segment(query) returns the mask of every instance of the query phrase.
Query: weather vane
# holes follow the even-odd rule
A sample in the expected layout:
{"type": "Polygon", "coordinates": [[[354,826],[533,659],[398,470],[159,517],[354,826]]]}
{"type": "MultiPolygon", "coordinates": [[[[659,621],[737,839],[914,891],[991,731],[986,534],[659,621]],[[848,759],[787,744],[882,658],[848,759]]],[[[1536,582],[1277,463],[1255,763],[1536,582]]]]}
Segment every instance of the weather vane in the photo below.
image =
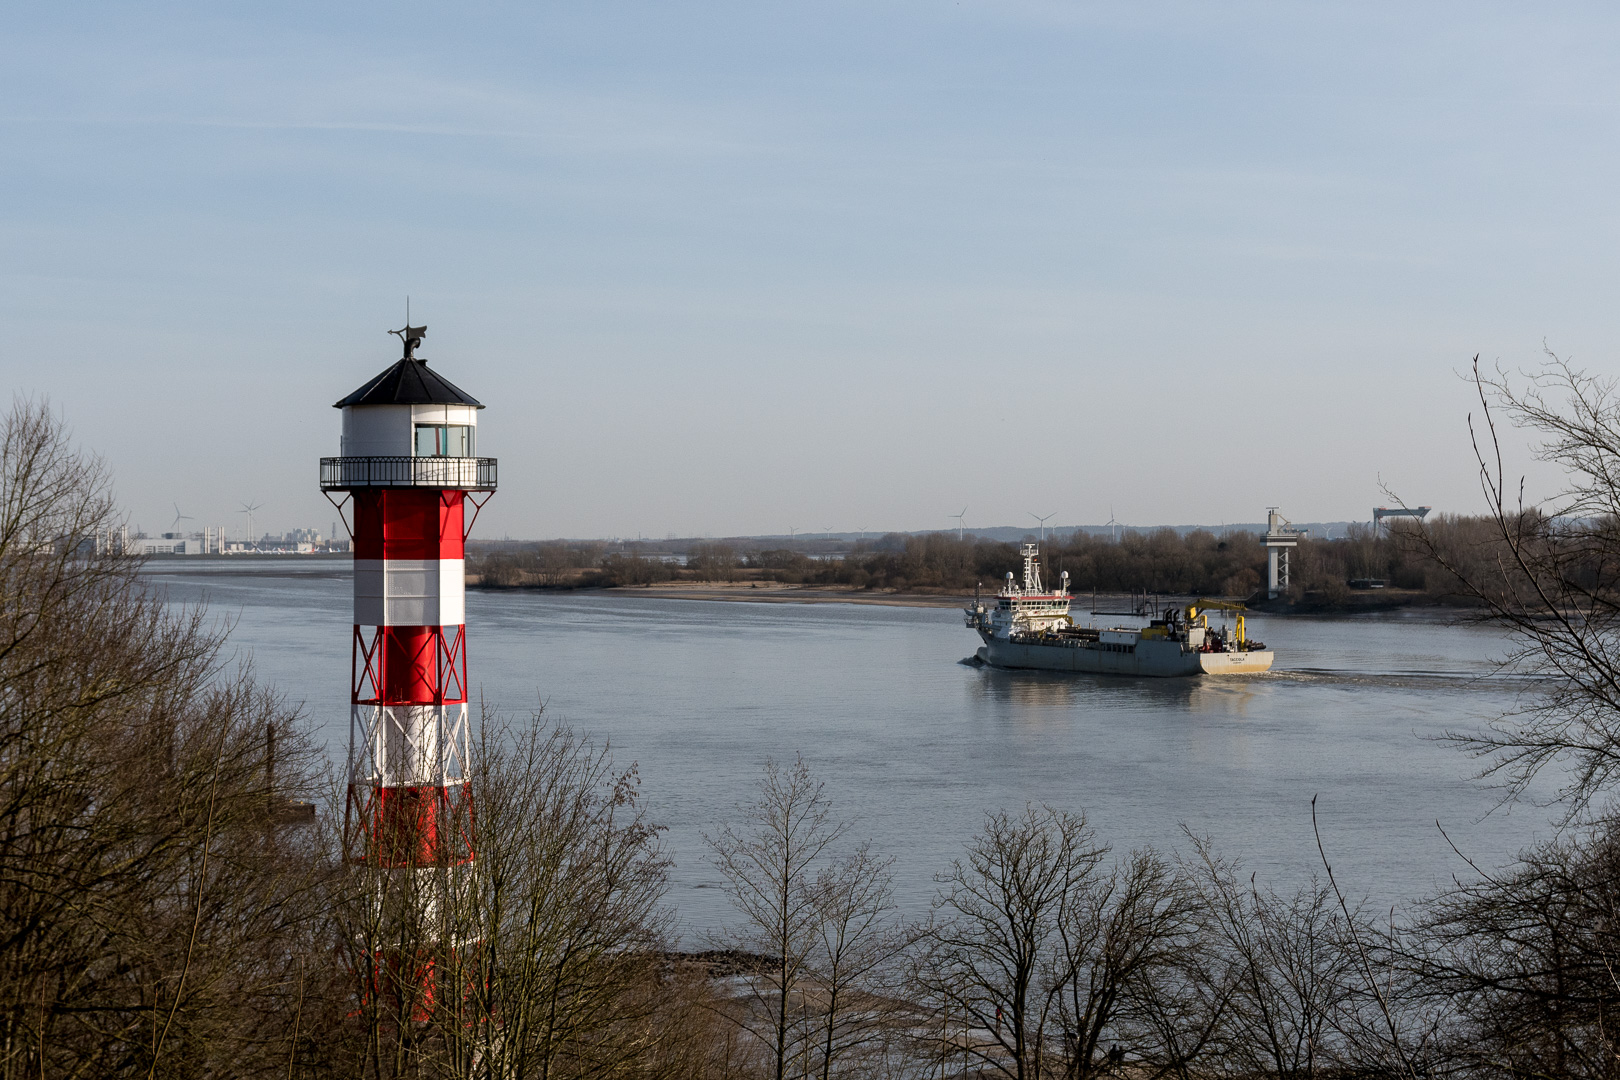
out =
{"type": "Polygon", "coordinates": [[[427,327],[423,326],[415,327],[408,325],[401,329],[386,331],[389,333],[399,337],[403,344],[403,359],[419,359],[413,354],[425,336],[427,327]]]}
{"type": "MultiPolygon", "coordinates": [[[[416,360],[415,351],[425,336],[426,326],[414,327],[410,325],[410,302],[407,294],[406,301],[406,325],[401,330],[390,330],[386,332],[400,337],[403,345],[403,359],[416,360]]],[[[425,363],[425,359],[419,361],[425,363]]]]}

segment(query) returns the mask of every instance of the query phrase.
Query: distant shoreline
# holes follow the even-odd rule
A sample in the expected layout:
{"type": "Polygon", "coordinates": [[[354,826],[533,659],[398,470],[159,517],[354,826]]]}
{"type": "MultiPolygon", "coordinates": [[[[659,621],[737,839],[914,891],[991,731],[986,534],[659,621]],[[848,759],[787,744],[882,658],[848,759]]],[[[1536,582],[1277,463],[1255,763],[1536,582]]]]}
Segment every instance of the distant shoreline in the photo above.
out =
{"type": "MultiPolygon", "coordinates": [[[[842,604],[919,608],[963,608],[973,600],[973,593],[956,591],[884,591],[849,585],[805,585],[766,581],[700,582],[666,582],[643,586],[561,587],[528,584],[512,586],[484,585],[474,573],[465,580],[467,589],[495,593],[508,592],[637,597],[649,599],[780,604],[842,604]]],[[[1312,598],[1294,605],[1283,601],[1252,602],[1249,609],[1252,614],[1294,617],[1330,617],[1381,612],[1421,610],[1436,613],[1461,613],[1473,609],[1454,603],[1437,603],[1415,590],[1358,592],[1326,602],[1312,598]]],[[[347,553],[293,555],[289,554],[247,553],[203,556],[161,555],[147,558],[148,568],[170,570],[203,564],[297,565],[347,563],[352,559],[347,553]]],[[[1075,604],[1094,598],[1100,608],[1122,612],[1132,606],[1133,598],[1125,593],[1074,593],[1075,604]]],[[[1191,599],[1167,594],[1154,599],[1168,604],[1191,599]]],[[[1076,606],[1075,617],[1091,613],[1076,606]]],[[[989,600],[995,594],[987,589],[980,597],[989,600]]]]}

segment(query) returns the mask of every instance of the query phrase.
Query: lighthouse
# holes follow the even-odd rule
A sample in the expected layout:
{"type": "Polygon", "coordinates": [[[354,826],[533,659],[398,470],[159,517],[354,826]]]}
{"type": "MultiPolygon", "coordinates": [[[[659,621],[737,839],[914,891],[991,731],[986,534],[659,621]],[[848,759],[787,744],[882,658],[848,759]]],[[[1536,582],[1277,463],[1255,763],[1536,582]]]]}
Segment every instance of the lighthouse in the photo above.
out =
{"type": "Polygon", "coordinates": [[[416,356],[427,327],[408,327],[394,332],[404,345],[402,358],[335,404],[343,416],[340,455],[320,459],[320,485],[349,528],[353,558],[353,620],[350,742],[344,840],[346,859],[384,874],[419,878],[421,872],[472,863],[476,853],[470,792],[470,744],[464,587],[464,542],[478,510],[496,489],[496,461],[477,455],[477,417],[483,406],[416,356]]]}

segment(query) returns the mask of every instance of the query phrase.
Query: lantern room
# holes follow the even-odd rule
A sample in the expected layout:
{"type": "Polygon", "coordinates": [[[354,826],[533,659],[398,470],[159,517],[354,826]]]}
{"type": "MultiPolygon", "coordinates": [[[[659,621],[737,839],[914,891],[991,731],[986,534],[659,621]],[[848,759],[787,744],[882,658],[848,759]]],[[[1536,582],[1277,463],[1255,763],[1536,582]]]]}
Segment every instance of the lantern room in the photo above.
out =
{"type": "Polygon", "coordinates": [[[415,355],[427,328],[410,326],[394,333],[400,336],[405,350],[400,360],[334,405],[343,411],[340,457],[322,459],[322,487],[327,490],[402,486],[493,490],[495,486],[495,461],[477,454],[477,415],[484,405],[429,368],[426,360],[415,355]]]}

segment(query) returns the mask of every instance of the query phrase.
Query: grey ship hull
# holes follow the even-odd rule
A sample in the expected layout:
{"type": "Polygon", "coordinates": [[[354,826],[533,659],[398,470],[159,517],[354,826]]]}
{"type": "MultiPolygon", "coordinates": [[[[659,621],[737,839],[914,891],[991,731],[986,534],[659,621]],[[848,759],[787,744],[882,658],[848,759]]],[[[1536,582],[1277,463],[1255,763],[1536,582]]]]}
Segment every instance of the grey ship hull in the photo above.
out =
{"type": "Polygon", "coordinates": [[[1175,677],[1266,672],[1273,665],[1274,653],[1270,650],[1258,651],[1206,652],[1186,647],[1181,641],[1148,639],[1140,641],[1133,647],[1110,647],[1095,642],[1061,641],[1048,643],[1020,642],[986,636],[985,644],[976,652],[980,660],[995,667],[1158,677],[1175,677]]]}

